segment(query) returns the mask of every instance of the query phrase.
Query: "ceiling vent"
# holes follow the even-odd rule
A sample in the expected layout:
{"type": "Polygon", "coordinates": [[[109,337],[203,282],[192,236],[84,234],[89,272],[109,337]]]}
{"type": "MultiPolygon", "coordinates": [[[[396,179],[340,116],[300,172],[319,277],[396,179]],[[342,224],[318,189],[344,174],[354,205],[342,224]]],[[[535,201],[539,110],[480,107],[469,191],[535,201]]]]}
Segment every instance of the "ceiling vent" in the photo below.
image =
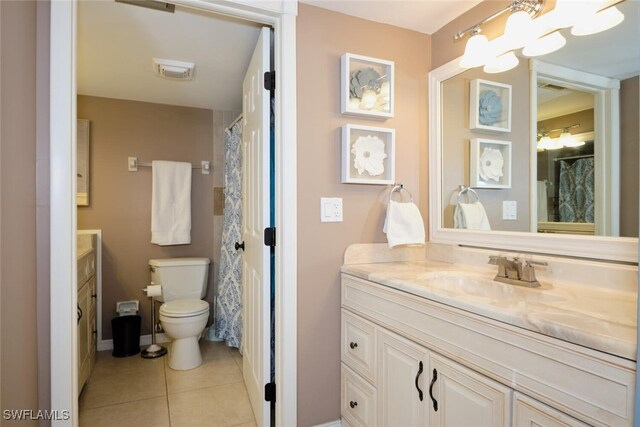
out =
{"type": "Polygon", "coordinates": [[[154,67],[154,72],[161,77],[174,80],[192,80],[195,66],[194,63],[155,58],[153,59],[154,67]]]}
{"type": "Polygon", "coordinates": [[[551,90],[554,91],[563,91],[567,89],[567,88],[553,84],[549,83],[539,83],[538,86],[538,88],[551,90]]]}

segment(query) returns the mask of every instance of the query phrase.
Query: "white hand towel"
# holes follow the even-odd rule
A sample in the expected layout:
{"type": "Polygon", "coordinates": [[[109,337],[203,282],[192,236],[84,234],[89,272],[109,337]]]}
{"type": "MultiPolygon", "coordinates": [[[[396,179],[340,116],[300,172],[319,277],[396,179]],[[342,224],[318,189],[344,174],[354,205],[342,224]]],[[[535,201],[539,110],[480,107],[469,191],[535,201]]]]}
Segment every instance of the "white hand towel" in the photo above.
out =
{"type": "Polygon", "coordinates": [[[424,245],[425,241],[425,235],[424,224],[419,209],[413,202],[405,203],[390,201],[387,208],[387,212],[383,232],[387,234],[388,244],[390,248],[401,245],[424,245]]]}
{"type": "Polygon", "coordinates": [[[491,230],[490,224],[484,208],[480,201],[472,203],[458,203],[456,206],[454,216],[454,227],[458,229],[487,230],[491,230]]]}
{"type": "Polygon", "coordinates": [[[151,243],[159,245],[170,245],[191,244],[190,234],[191,228],[191,181],[192,169],[190,163],[163,161],[152,161],[153,180],[152,187],[152,196],[151,243]]]}

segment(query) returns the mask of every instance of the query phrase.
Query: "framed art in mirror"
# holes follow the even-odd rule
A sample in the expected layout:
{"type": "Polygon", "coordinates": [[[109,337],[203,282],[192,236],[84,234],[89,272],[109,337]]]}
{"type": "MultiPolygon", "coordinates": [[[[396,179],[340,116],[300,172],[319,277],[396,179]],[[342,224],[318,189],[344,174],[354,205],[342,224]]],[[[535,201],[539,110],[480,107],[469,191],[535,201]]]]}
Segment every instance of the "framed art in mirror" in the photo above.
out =
{"type": "Polygon", "coordinates": [[[471,130],[501,133],[507,133],[511,131],[511,117],[512,85],[500,83],[481,79],[475,79],[470,82],[470,98],[469,129],[471,130]]]}
{"type": "Polygon", "coordinates": [[[85,119],[77,119],[77,185],[76,204],[79,206],[89,206],[89,165],[90,131],[90,121],[85,119]]]}
{"type": "Polygon", "coordinates": [[[345,53],[341,58],[341,113],[346,115],[363,116],[375,119],[385,120],[394,116],[394,62],[350,53],[345,53]]]}
{"type": "Polygon", "coordinates": [[[342,127],[342,183],[390,185],[395,182],[395,133],[394,129],[347,124],[342,127]]]}
{"type": "Polygon", "coordinates": [[[470,186],[474,188],[500,189],[511,188],[511,179],[512,149],[510,141],[506,141],[478,138],[474,138],[470,140],[470,186]]]}

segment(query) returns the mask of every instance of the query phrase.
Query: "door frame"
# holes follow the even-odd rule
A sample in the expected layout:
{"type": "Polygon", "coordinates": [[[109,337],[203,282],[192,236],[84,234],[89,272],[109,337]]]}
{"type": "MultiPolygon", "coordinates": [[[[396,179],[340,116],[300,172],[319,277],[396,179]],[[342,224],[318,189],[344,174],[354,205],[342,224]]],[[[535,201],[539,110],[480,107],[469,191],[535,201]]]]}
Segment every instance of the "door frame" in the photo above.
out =
{"type": "MultiPolygon", "coordinates": [[[[53,420],[52,426],[78,426],[77,354],[75,307],[77,303],[76,239],[77,219],[75,202],[76,182],[75,178],[76,162],[75,141],[76,99],[77,0],[51,2],[50,129],[51,241],[50,245],[51,281],[51,408],[70,411],[70,418],[66,420],[53,420]]],[[[276,425],[296,426],[297,422],[297,210],[296,95],[296,28],[297,2],[293,0],[219,0],[214,3],[203,0],[172,0],[171,3],[269,25],[274,28],[274,67],[276,71],[275,149],[276,225],[278,232],[278,243],[276,247],[276,343],[276,425]]]]}

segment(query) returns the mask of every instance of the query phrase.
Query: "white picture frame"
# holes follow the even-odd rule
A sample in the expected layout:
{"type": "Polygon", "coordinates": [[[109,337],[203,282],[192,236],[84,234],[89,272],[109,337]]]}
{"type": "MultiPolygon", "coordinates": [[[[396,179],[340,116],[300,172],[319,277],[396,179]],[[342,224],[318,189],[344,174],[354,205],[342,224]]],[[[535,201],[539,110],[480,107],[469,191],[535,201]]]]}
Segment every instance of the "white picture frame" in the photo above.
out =
{"type": "Polygon", "coordinates": [[[350,53],[344,53],[341,58],[341,113],[347,115],[366,117],[374,119],[383,120],[394,117],[395,88],[394,83],[394,62],[350,53]]]}
{"type": "Polygon", "coordinates": [[[351,184],[362,184],[389,185],[395,183],[395,129],[359,125],[345,124],[342,128],[342,183],[351,184]]]}
{"type": "Polygon", "coordinates": [[[506,189],[511,188],[512,164],[512,143],[507,141],[479,138],[474,138],[470,140],[470,185],[472,188],[491,189],[506,189]]]}
{"type": "Polygon", "coordinates": [[[475,79],[470,81],[469,124],[469,129],[473,131],[489,132],[494,133],[507,133],[511,132],[512,103],[512,85],[500,83],[481,79],[475,79]]]}
{"type": "Polygon", "coordinates": [[[77,181],[76,206],[89,206],[90,151],[90,121],[85,119],[77,119],[77,138],[76,142],[77,146],[77,181]]]}

